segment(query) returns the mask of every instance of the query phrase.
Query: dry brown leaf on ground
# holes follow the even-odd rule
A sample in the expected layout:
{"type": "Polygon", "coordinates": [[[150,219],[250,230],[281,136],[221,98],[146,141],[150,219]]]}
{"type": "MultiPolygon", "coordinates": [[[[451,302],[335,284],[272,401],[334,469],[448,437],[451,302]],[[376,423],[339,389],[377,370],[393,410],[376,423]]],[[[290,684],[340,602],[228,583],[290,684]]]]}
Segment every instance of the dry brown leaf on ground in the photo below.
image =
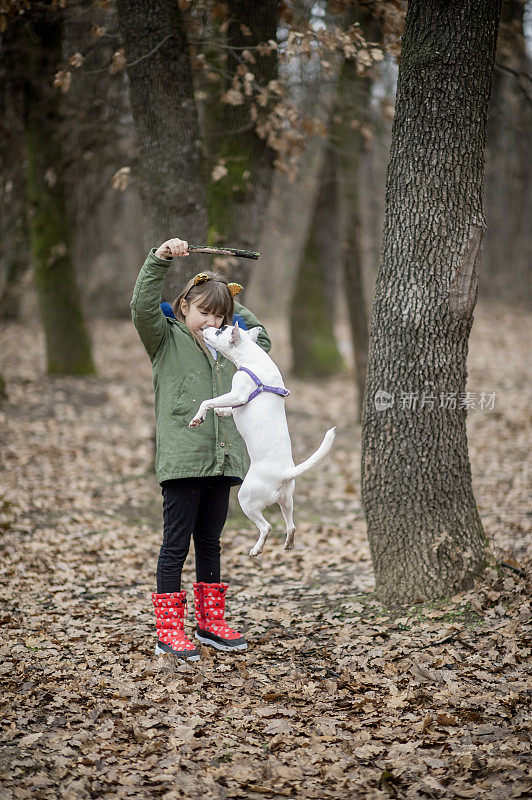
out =
{"type": "MultiPolygon", "coordinates": [[[[279,513],[270,513],[275,527],[262,558],[253,561],[246,555],[257,534],[235,503],[223,537],[223,578],[230,580],[229,617],[248,637],[249,651],[236,657],[203,649],[200,663],[179,665],[171,656],[154,659],[155,629],[150,599],[161,538],[161,495],[151,468],[153,411],[150,367],[130,322],[101,321],[92,326],[99,376],[87,379],[45,377],[43,339],[31,328],[13,323],[4,329],[1,367],[10,395],[0,408],[0,525],[3,640],[1,644],[2,722],[2,800],[95,798],[240,798],[244,797],[365,798],[515,798],[526,796],[529,749],[530,582],[526,576],[529,518],[526,475],[528,406],[524,401],[528,317],[500,307],[478,307],[469,356],[469,390],[498,392],[495,410],[470,413],[468,431],[475,494],[495,558],[510,566],[487,571],[471,591],[447,601],[389,612],[376,599],[360,496],[360,430],[355,421],[354,380],[346,374],[325,383],[288,380],[292,392],[287,407],[296,463],[309,455],[329,425],[337,425],[337,438],[328,460],[298,481],[295,496],[296,548],[286,554],[279,513]]],[[[194,559],[191,551],[183,577],[184,588],[191,589],[194,559]]],[[[275,341],[273,357],[285,364],[286,348],[275,341]]],[[[347,330],[340,325],[339,336],[347,343],[347,330]]]]}

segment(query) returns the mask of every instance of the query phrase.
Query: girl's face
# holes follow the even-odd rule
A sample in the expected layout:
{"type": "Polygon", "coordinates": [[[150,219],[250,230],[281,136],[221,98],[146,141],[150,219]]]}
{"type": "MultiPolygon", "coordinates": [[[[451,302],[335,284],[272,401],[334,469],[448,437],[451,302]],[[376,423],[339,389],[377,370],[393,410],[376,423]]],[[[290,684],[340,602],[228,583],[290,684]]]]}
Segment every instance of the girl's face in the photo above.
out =
{"type": "Polygon", "coordinates": [[[222,315],[217,315],[211,312],[206,311],[201,308],[201,299],[197,300],[187,301],[183,299],[181,302],[181,308],[187,327],[193,332],[198,333],[206,327],[211,327],[220,328],[224,318],[222,315]]]}

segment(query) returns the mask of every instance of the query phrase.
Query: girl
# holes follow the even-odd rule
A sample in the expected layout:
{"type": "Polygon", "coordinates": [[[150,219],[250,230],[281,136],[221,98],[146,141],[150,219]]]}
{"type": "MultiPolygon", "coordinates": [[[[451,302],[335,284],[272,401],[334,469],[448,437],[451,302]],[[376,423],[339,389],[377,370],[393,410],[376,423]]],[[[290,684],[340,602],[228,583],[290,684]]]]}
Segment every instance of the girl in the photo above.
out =
{"type": "MultiPolygon", "coordinates": [[[[194,538],[197,582],[193,584],[197,628],[194,636],[201,642],[222,650],[244,650],[247,646],[245,638],[227,625],[224,619],[225,596],[229,584],[220,582],[220,535],[227,516],[230,487],[242,482],[248,467],[245,445],[226,409],[209,415],[202,426],[193,430],[187,426],[203,400],[230,391],[234,368],[233,364],[204,343],[200,332],[205,328],[232,324],[235,310],[249,328],[261,324],[250,311],[232,300],[243,287],[229,282],[219,273],[203,272],[190,279],[172,305],[173,315],[166,316],[160,306],[162,285],[173,257],[189,256],[187,241],[174,238],[151,250],[137,278],[131,303],[133,322],[152,363],[156,424],[156,476],[162,488],[164,530],[157,568],[157,592],[151,595],[155,609],[157,634],[156,654],[167,653],[197,661],[200,655],[184,632],[187,593],[181,590],[181,571],[189,550],[191,534],[194,538]],[[167,248],[171,250],[172,258],[162,257],[167,248]]],[[[266,352],[272,347],[264,326],[257,340],[266,352]]]]}

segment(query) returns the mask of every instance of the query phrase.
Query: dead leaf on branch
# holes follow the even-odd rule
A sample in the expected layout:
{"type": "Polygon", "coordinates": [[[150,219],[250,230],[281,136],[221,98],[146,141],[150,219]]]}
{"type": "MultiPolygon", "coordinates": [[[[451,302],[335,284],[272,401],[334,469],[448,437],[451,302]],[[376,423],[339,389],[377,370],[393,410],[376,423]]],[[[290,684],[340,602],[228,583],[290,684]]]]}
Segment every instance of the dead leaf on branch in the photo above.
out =
{"type": "Polygon", "coordinates": [[[214,167],[211,173],[212,180],[216,182],[220,180],[228,174],[228,170],[225,164],[225,160],[221,159],[214,167]]]}
{"type": "Polygon", "coordinates": [[[221,101],[234,106],[243,104],[244,100],[244,95],[240,90],[231,88],[226,93],[222,94],[221,101]]]}
{"type": "Polygon", "coordinates": [[[113,75],[123,70],[127,63],[124,49],[120,49],[114,53],[112,57],[112,62],[108,72],[113,75]]]}
{"type": "Polygon", "coordinates": [[[103,26],[95,25],[91,28],[91,33],[94,38],[100,38],[104,36],[107,32],[107,28],[103,26]]]}
{"type": "Polygon", "coordinates": [[[69,91],[71,84],[72,76],[71,71],[67,70],[59,70],[56,74],[54,80],[54,86],[60,87],[62,92],[65,93],[69,91]]]}
{"type": "Polygon", "coordinates": [[[79,52],[75,52],[69,59],[69,65],[78,68],[80,67],[84,60],[84,59],[83,55],[79,52]]]}
{"type": "Polygon", "coordinates": [[[114,190],[125,191],[130,183],[131,177],[131,168],[128,166],[126,166],[121,168],[115,173],[111,179],[111,185],[114,190]]]}

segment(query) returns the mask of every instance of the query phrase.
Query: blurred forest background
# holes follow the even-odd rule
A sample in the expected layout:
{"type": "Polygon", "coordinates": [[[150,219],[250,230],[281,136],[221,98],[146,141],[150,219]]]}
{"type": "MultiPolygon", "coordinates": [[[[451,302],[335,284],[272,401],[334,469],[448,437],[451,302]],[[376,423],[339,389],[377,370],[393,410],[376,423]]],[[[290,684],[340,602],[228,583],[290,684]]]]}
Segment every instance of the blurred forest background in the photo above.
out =
{"type": "MultiPolygon", "coordinates": [[[[37,316],[40,294],[64,293],[70,268],[79,289],[80,311],[74,285],[67,303],[70,318],[79,313],[78,336],[82,336],[82,319],[128,317],[132,286],[148,249],[173,235],[197,244],[230,245],[262,250],[262,260],[251,265],[226,259],[212,261],[246,284],[245,301],[261,316],[302,322],[306,317],[323,320],[313,347],[297,339],[297,325],[292,326],[293,367],[303,375],[334,374],[343,360],[334,337],[334,320],[346,314],[345,295],[356,305],[352,336],[363,361],[382,234],[386,176],[400,45],[406,2],[278,2],[251,3],[179,0],[169,17],[169,4],[153,2],[151,26],[137,26],[143,5],[110,0],[59,1],[55,23],[44,17],[42,3],[3,2],[0,41],[0,322],[37,316]],[[32,271],[31,220],[39,217],[39,238],[53,237],[55,258],[63,271],[60,289],[43,285],[42,267],[32,271]],[[47,156],[53,163],[40,183],[31,181],[32,164],[47,156]],[[56,203],[60,222],[41,214],[56,203]]],[[[479,286],[479,297],[529,307],[528,257],[530,252],[532,197],[530,39],[527,46],[526,25],[532,26],[531,3],[505,0],[500,27],[486,152],[485,209],[488,221],[479,286]]],[[[192,272],[208,265],[198,255],[183,268],[192,272]]],[[[166,295],[169,300],[183,277],[176,270],[166,295]]],[[[53,324],[62,338],[61,315],[56,304],[53,324]]],[[[39,260],[37,241],[32,259],[39,260]]]]}

